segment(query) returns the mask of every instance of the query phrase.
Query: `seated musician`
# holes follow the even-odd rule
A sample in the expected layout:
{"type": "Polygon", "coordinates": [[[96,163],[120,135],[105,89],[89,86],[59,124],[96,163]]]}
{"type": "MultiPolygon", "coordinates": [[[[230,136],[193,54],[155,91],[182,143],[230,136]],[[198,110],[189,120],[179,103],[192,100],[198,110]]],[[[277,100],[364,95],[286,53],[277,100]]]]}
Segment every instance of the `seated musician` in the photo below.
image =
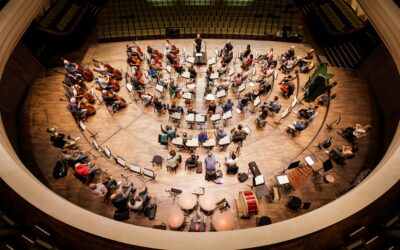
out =
{"type": "Polygon", "coordinates": [[[156,66],[152,64],[150,64],[149,69],[149,73],[151,77],[152,78],[157,80],[157,83],[159,83],[160,76],[161,76],[158,72],[156,66]]]}
{"type": "Polygon", "coordinates": [[[127,73],[126,71],[126,78],[132,85],[135,90],[139,93],[144,93],[145,91],[146,85],[143,80],[141,80],[134,76],[129,75],[128,71],[127,73]]]}
{"type": "Polygon", "coordinates": [[[299,120],[294,123],[294,127],[296,130],[297,131],[301,131],[307,128],[309,124],[309,122],[307,121],[301,120],[299,120]]]}
{"type": "Polygon", "coordinates": [[[196,211],[193,216],[191,222],[189,226],[189,232],[205,232],[206,229],[205,218],[204,214],[197,211],[196,211]]]}
{"type": "Polygon", "coordinates": [[[109,72],[108,71],[108,70],[105,64],[102,63],[97,61],[94,61],[94,69],[92,69],[102,75],[106,75],[113,76],[113,74],[109,72]]]}
{"type": "Polygon", "coordinates": [[[315,66],[314,62],[311,60],[301,66],[300,68],[300,72],[305,73],[307,73],[311,71],[315,66]]]}
{"type": "Polygon", "coordinates": [[[108,199],[111,194],[112,190],[114,190],[117,186],[118,185],[115,179],[110,179],[112,180],[107,180],[103,182],[97,183],[93,183],[89,184],[89,189],[95,194],[99,196],[99,198],[101,198],[108,199]]]}
{"type": "Polygon", "coordinates": [[[272,86],[270,82],[265,81],[261,83],[260,83],[258,87],[258,89],[259,95],[263,95],[268,93],[272,88],[272,86]]]}
{"type": "Polygon", "coordinates": [[[87,159],[88,155],[86,152],[78,150],[72,150],[65,148],[63,148],[62,153],[62,160],[67,161],[67,162],[75,165],[75,164],[79,162],[83,162],[87,159]]]}
{"type": "Polygon", "coordinates": [[[251,52],[250,44],[247,44],[246,49],[242,52],[240,54],[239,59],[242,60],[243,60],[249,56],[251,52]]]}
{"type": "Polygon", "coordinates": [[[237,88],[241,85],[243,81],[242,76],[240,73],[238,73],[235,75],[234,76],[232,80],[232,86],[233,88],[237,88]]]}
{"type": "Polygon", "coordinates": [[[219,77],[221,77],[221,76],[226,74],[228,72],[228,68],[226,63],[222,62],[221,64],[221,68],[220,68],[217,70],[219,74],[219,77]]]}
{"type": "Polygon", "coordinates": [[[72,63],[65,59],[63,59],[64,67],[68,73],[72,75],[77,78],[81,79],[82,77],[82,75],[78,73],[77,74],[78,66],[76,63],[72,63]]]}
{"type": "Polygon", "coordinates": [[[223,89],[223,90],[227,91],[228,90],[230,85],[231,85],[231,82],[229,81],[225,81],[221,83],[217,86],[217,92],[223,89]]]}
{"type": "Polygon", "coordinates": [[[71,74],[67,73],[64,77],[63,83],[69,87],[77,84],[78,85],[82,88],[84,89],[88,89],[87,88],[84,82],[80,79],[71,74]]]}
{"type": "Polygon", "coordinates": [[[234,143],[241,142],[246,138],[246,134],[244,130],[243,131],[243,126],[240,124],[238,124],[237,128],[233,128],[231,131],[232,136],[232,140],[234,143]]]}
{"type": "Polygon", "coordinates": [[[358,139],[368,134],[368,133],[372,127],[371,125],[365,125],[365,126],[358,124],[357,124],[353,127],[349,127],[340,131],[342,132],[338,133],[354,145],[355,144],[357,143],[357,139],[358,139]]]}
{"type": "Polygon", "coordinates": [[[265,107],[270,111],[275,113],[279,113],[279,112],[281,109],[281,104],[279,102],[279,97],[277,96],[275,96],[273,101],[271,101],[268,103],[264,103],[265,107]]]}
{"type": "Polygon", "coordinates": [[[231,151],[228,156],[229,157],[225,157],[225,163],[227,167],[227,174],[236,174],[238,170],[238,168],[237,163],[239,159],[237,157],[235,153],[231,151]]]}
{"type": "Polygon", "coordinates": [[[223,106],[223,111],[224,113],[228,111],[232,110],[232,109],[234,105],[234,104],[230,98],[228,98],[227,103],[226,102],[223,106]]]}
{"type": "Polygon", "coordinates": [[[223,49],[220,51],[219,56],[221,57],[223,55],[227,54],[234,49],[233,48],[233,47],[230,40],[228,40],[223,49]]]}
{"type": "Polygon", "coordinates": [[[132,56],[136,58],[137,60],[142,61],[142,59],[138,51],[134,51],[133,48],[137,48],[137,46],[132,46],[126,45],[127,49],[126,51],[128,56],[128,57],[132,57],[132,56]]]}
{"type": "Polygon", "coordinates": [[[177,104],[176,101],[172,101],[171,105],[169,109],[170,112],[173,112],[184,113],[184,111],[183,107],[177,104]]]}
{"type": "Polygon", "coordinates": [[[112,90],[103,90],[102,93],[102,97],[104,101],[107,106],[111,106],[113,111],[115,112],[121,108],[125,107],[124,103],[122,103],[123,99],[122,98],[117,96],[112,90]]]}
{"type": "Polygon", "coordinates": [[[145,206],[150,199],[150,197],[148,194],[148,190],[146,186],[145,189],[137,194],[135,197],[130,199],[128,203],[129,210],[130,209],[134,211],[142,211],[145,206]]]}
{"type": "Polygon", "coordinates": [[[295,89],[295,85],[289,81],[284,81],[282,84],[282,86],[280,88],[282,96],[283,96],[287,99],[293,94],[295,89]]]}
{"type": "Polygon", "coordinates": [[[208,83],[213,84],[214,80],[212,79],[211,78],[211,74],[215,73],[214,72],[213,67],[212,69],[212,65],[209,65],[209,66],[206,72],[206,83],[208,84],[210,84],[208,83]]]}
{"type": "Polygon", "coordinates": [[[145,106],[147,106],[151,104],[153,99],[153,96],[149,93],[144,93],[138,92],[139,97],[143,102],[145,106]]]}
{"type": "Polygon", "coordinates": [[[280,68],[278,69],[281,70],[286,73],[287,73],[294,69],[294,68],[297,64],[297,59],[295,57],[291,57],[293,58],[290,58],[281,64],[280,68]]]}
{"type": "Polygon", "coordinates": [[[219,140],[225,137],[226,136],[227,136],[226,132],[225,132],[223,127],[219,127],[216,132],[216,138],[218,143],[219,141],[219,140]]]}
{"type": "Polygon", "coordinates": [[[209,151],[206,156],[204,162],[205,160],[206,176],[206,180],[214,180],[216,177],[216,169],[217,161],[215,157],[212,152],[213,151],[209,151]]]}
{"type": "Polygon", "coordinates": [[[308,120],[312,119],[315,114],[316,114],[318,107],[319,106],[309,106],[306,108],[300,109],[298,112],[298,113],[300,117],[308,120]]]}
{"type": "Polygon", "coordinates": [[[167,167],[173,168],[173,169],[177,168],[179,164],[180,164],[182,160],[182,156],[179,154],[177,154],[175,150],[170,150],[169,153],[169,155],[166,160],[167,167]]]}
{"type": "Polygon", "coordinates": [[[170,89],[172,90],[174,94],[176,94],[182,91],[182,88],[179,87],[176,82],[172,79],[171,80],[169,84],[170,89]]]}
{"type": "Polygon", "coordinates": [[[253,58],[253,54],[250,54],[250,55],[247,59],[241,66],[242,69],[247,71],[249,69],[252,64],[254,60],[253,58]]]}
{"type": "Polygon", "coordinates": [[[261,60],[266,60],[272,56],[273,58],[273,48],[271,48],[266,52],[268,53],[259,55],[257,59],[256,60],[257,62],[261,60]]]}
{"type": "Polygon", "coordinates": [[[71,98],[69,103],[68,106],[69,109],[71,113],[76,120],[85,120],[86,118],[87,113],[87,109],[84,109],[80,108],[77,102],[76,98],[71,98]]]}
{"type": "Polygon", "coordinates": [[[84,177],[88,177],[89,179],[89,180],[93,179],[96,174],[98,173],[99,169],[94,165],[95,164],[91,162],[89,163],[76,163],[74,167],[75,173],[79,176],[84,177]]]}
{"type": "Polygon", "coordinates": [[[300,67],[304,65],[313,60],[314,56],[314,51],[315,51],[314,49],[310,49],[306,54],[305,56],[299,59],[299,63],[300,67]]]}
{"type": "Polygon", "coordinates": [[[197,167],[199,156],[193,153],[191,155],[185,162],[186,167],[190,168],[194,168],[197,167]]]}
{"type": "Polygon", "coordinates": [[[265,127],[265,126],[267,122],[266,120],[268,116],[268,109],[264,108],[265,109],[261,109],[261,110],[257,116],[256,119],[256,125],[258,128],[262,128],[265,127]]]}
{"type": "Polygon", "coordinates": [[[167,108],[167,105],[160,101],[158,97],[159,96],[154,96],[153,99],[153,104],[156,110],[160,112],[161,111],[162,111],[167,108]]]}
{"type": "Polygon", "coordinates": [[[74,138],[69,137],[71,136],[66,136],[65,134],[57,132],[55,129],[54,131],[50,131],[51,135],[50,137],[50,141],[52,141],[54,146],[60,148],[69,148],[75,146],[77,141],[81,138],[80,137],[74,138]]]}
{"type": "Polygon", "coordinates": [[[174,56],[170,53],[169,53],[165,55],[167,56],[166,57],[169,62],[171,65],[175,65],[177,62],[174,56]]]}
{"type": "Polygon", "coordinates": [[[175,130],[174,126],[170,125],[167,124],[165,128],[166,129],[164,129],[161,124],[160,126],[161,130],[162,133],[167,134],[168,138],[171,139],[175,138],[176,136],[176,128],[175,130]]]}
{"type": "Polygon", "coordinates": [[[198,139],[200,143],[203,143],[207,141],[208,140],[208,136],[206,131],[201,131],[198,135],[198,139]]]}
{"type": "Polygon", "coordinates": [[[249,101],[249,96],[247,92],[243,98],[239,100],[239,107],[238,107],[242,112],[244,108],[248,105],[249,101]]]}
{"type": "Polygon", "coordinates": [[[132,193],[134,193],[136,190],[132,182],[130,185],[120,185],[116,192],[110,195],[110,200],[113,206],[118,210],[124,210],[128,209],[128,201],[132,193]]]}
{"type": "Polygon", "coordinates": [[[189,75],[190,73],[190,78],[195,79],[197,77],[197,73],[195,69],[194,70],[194,65],[190,65],[190,67],[188,69],[189,75]]]}
{"type": "Polygon", "coordinates": [[[110,89],[112,88],[109,83],[110,80],[110,76],[108,75],[100,75],[100,76],[95,78],[95,82],[100,85],[101,89],[110,89]]]}
{"type": "Polygon", "coordinates": [[[201,52],[202,42],[202,37],[201,39],[200,34],[197,34],[197,36],[195,40],[194,41],[194,42],[196,53],[200,53],[201,52]]]}
{"type": "Polygon", "coordinates": [[[325,151],[329,156],[329,158],[333,160],[337,163],[343,166],[344,164],[345,166],[345,160],[349,159],[354,158],[355,154],[358,150],[359,149],[355,146],[345,146],[345,145],[341,147],[337,147],[328,152],[329,151],[325,151]]]}
{"type": "Polygon", "coordinates": [[[216,109],[217,107],[215,102],[213,101],[209,103],[207,111],[208,116],[210,116],[216,113],[216,109]]]}
{"type": "Polygon", "coordinates": [[[291,46],[289,50],[281,55],[281,58],[283,62],[287,61],[289,59],[294,57],[295,55],[295,46],[291,46]]]}
{"type": "Polygon", "coordinates": [[[232,61],[234,54],[233,56],[233,52],[232,50],[228,52],[229,53],[223,55],[222,62],[226,64],[228,64],[232,61]]]}

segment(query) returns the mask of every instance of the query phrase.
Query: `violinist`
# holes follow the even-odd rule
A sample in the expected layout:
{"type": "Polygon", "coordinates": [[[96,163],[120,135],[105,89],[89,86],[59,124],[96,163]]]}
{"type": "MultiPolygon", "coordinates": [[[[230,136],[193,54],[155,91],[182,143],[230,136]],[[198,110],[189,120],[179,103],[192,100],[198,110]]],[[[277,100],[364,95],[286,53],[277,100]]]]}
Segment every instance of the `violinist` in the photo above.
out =
{"type": "Polygon", "coordinates": [[[202,37],[201,39],[200,34],[197,34],[197,36],[195,40],[194,39],[194,44],[196,52],[196,53],[200,53],[201,52],[202,42],[202,37]]]}

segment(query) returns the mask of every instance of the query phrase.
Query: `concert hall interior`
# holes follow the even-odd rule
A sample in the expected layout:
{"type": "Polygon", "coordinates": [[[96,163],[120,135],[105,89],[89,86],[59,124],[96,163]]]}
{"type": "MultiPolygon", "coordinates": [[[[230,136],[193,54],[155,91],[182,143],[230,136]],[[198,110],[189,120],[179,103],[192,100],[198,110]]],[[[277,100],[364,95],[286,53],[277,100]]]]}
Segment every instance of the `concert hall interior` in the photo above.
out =
{"type": "Polygon", "coordinates": [[[3,95],[0,99],[1,128],[0,147],[0,247],[6,249],[92,249],[126,249],[396,249],[400,247],[400,133],[399,129],[400,105],[400,9],[398,1],[387,0],[35,0],[0,0],[0,88],[3,95]]]}

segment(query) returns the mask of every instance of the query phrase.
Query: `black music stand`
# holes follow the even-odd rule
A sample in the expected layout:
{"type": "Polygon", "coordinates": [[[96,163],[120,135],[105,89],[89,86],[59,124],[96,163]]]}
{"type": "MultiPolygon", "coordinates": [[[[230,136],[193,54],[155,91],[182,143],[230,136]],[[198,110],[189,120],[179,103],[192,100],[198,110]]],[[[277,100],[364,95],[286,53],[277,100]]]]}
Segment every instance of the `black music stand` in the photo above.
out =
{"type": "Polygon", "coordinates": [[[179,196],[182,192],[182,190],[173,188],[169,189],[171,190],[164,190],[170,194],[170,195],[168,196],[173,198],[173,203],[174,203],[176,198],[179,198],[179,196]]]}

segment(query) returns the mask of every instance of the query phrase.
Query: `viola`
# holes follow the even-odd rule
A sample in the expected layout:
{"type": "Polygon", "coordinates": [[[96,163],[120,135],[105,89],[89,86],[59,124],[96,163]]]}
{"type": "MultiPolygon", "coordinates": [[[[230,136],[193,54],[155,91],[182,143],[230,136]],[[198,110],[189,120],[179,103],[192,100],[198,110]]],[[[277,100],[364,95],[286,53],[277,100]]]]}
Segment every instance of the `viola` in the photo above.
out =
{"type": "Polygon", "coordinates": [[[178,48],[174,45],[171,46],[171,47],[174,53],[174,54],[178,54],[180,52],[179,48],[178,48]]]}
{"type": "Polygon", "coordinates": [[[143,53],[139,46],[136,46],[136,49],[140,56],[141,57],[143,57],[144,54],[143,53]]]}
{"type": "Polygon", "coordinates": [[[158,50],[154,50],[153,53],[153,54],[157,56],[157,58],[161,60],[162,58],[163,60],[164,55],[160,52],[158,50]]]}
{"type": "Polygon", "coordinates": [[[135,77],[138,77],[136,78],[141,79],[143,75],[143,74],[140,70],[136,70],[135,73],[135,77]]]}

